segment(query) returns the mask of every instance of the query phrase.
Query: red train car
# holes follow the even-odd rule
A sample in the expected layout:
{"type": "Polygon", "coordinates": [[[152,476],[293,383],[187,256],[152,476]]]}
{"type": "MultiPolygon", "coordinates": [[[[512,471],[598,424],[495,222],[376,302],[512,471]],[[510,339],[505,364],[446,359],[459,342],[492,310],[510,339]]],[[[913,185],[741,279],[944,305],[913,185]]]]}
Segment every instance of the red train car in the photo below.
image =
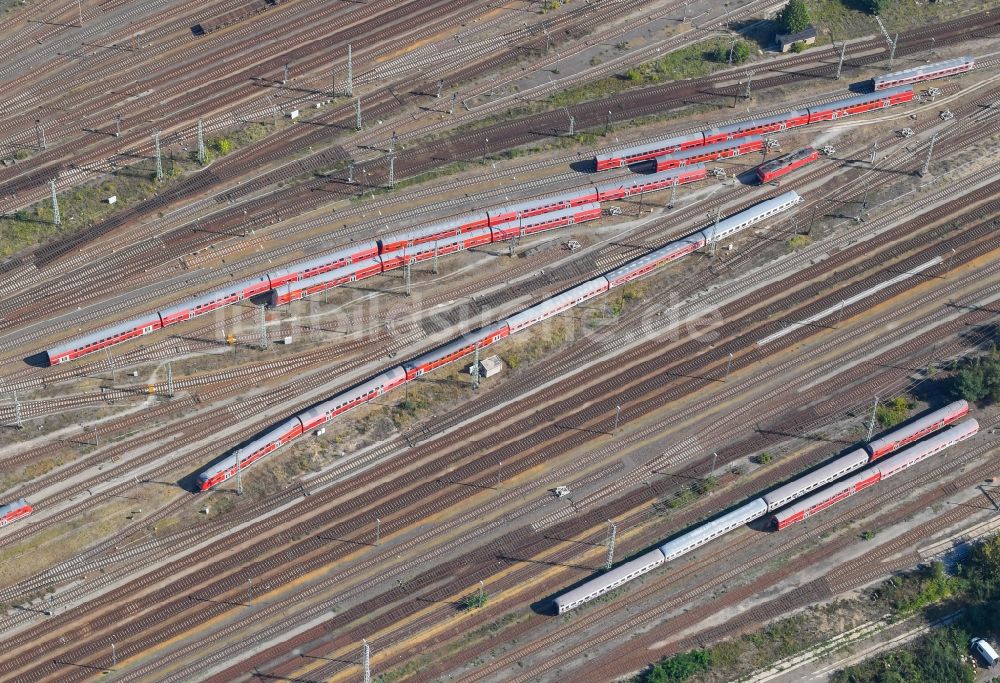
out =
{"type": "Polygon", "coordinates": [[[484,327],[464,335],[416,358],[402,364],[407,382],[444,365],[448,364],[474,352],[477,346],[481,348],[492,344],[509,335],[509,327],[506,321],[492,323],[484,327]]]}
{"type": "Polygon", "coordinates": [[[507,223],[492,228],[492,242],[498,242],[566,226],[601,218],[602,212],[599,201],[569,208],[538,216],[527,218],[523,218],[516,222],[507,223]]]}
{"type": "Polygon", "coordinates": [[[403,250],[416,245],[447,239],[464,233],[477,231],[489,226],[489,217],[485,211],[456,217],[378,239],[378,250],[380,254],[384,255],[403,250]]]}
{"type": "Polygon", "coordinates": [[[297,262],[281,269],[269,272],[268,277],[271,289],[276,289],[288,283],[308,279],[352,264],[377,258],[379,251],[378,244],[374,241],[369,241],[332,252],[304,261],[297,262]]]}
{"type": "Polygon", "coordinates": [[[293,417],[269,430],[215,465],[201,473],[198,478],[199,489],[204,491],[237,474],[238,470],[244,469],[263,457],[285,445],[299,436],[303,433],[302,423],[298,417],[293,417]]]}
{"type": "Polygon", "coordinates": [[[642,161],[656,158],[660,156],[705,145],[703,133],[697,133],[692,135],[680,136],[656,141],[652,143],[627,148],[601,155],[595,156],[595,166],[597,171],[619,168],[642,161]]]}
{"type": "Polygon", "coordinates": [[[915,83],[949,76],[969,71],[975,67],[975,59],[971,56],[965,56],[932,64],[924,65],[893,73],[875,77],[873,81],[874,90],[879,91],[905,84],[915,83]]]}
{"type": "Polygon", "coordinates": [[[32,506],[23,498],[14,502],[0,506],[0,528],[30,515],[33,511],[32,506]]]}
{"type": "Polygon", "coordinates": [[[656,168],[658,172],[709,161],[735,157],[740,155],[762,150],[764,146],[764,138],[757,136],[752,136],[723,142],[665,156],[656,158],[656,168]]]}
{"type": "Polygon", "coordinates": [[[616,181],[599,185],[596,188],[600,201],[608,201],[636,195],[676,185],[684,184],[705,179],[707,174],[704,164],[699,163],[693,165],[647,175],[636,175],[616,181]]]}
{"type": "Polygon", "coordinates": [[[435,253],[439,256],[453,253],[492,242],[491,228],[480,228],[480,229],[445,238],[431,242],[423,242],[415,244],[402,251],[394,251],[382,256],[382,268],[383,272],[395,269],[404,266],[407,262],[412,263],[432,259],[435,253]]]}
{"type": "Polygon", "coordinates": [[[812,147],[807,147],[796,152],[775,159],[759,166],[756,170],[757,176],[762,183],[770,182],[796,169],[815,161],[819,157],[819,153],[812,147]]]}
{"type": "Polygon", "coordinates": [[[873,461],[947,426],[966,416],[969,412],[969,404],[963,400],[959,400],[932,412],[869,443],[866,447],[873,461]]]}
{"type": "Polygon", "coordinates": [[[881,474],[877,468],[869,468],[851,476],[844,480],[833,484],[817,493],[812,495],[772,516],[772,526],[779,531],[825,509],[881,481],[881,474]]]}
{"type": "Polygon", "coordinates": [[[808,110],[796,110],[782,113],[774,116],[731,124],[704,131],[704,145],[715,144],[744,137],[754,136],[781,131],[791,128],[805,125],[810,122],[808,110]]]}
{"type": "Polygon", "coordinates": [[[274,307],[311,296],[318,293],[377,275],[382,272],[382,263],[380,259],[374,258],[364,262],[350,264],[341,268],[325,272],[319,275],[294,282],[288,282],[284,285],[271,290],[269,304],[274,307]]]}
{"type": "Polygon", "coordinates": [[[809,123],[834,120],[878,109],[885,108],[913,100],[913,91],[911,86],[902,86],[873,93],[843,99],[809,108],[809,123]]]}
{"type": "Polygon", "coordinates": [[[46,352],[50,366],[54,366],[129,340],[152,332],[159,329],[163,326],[159,314],[151,313],[146,316],[129,321],[68,341],[61,345],[51,348],[46,352]]]}

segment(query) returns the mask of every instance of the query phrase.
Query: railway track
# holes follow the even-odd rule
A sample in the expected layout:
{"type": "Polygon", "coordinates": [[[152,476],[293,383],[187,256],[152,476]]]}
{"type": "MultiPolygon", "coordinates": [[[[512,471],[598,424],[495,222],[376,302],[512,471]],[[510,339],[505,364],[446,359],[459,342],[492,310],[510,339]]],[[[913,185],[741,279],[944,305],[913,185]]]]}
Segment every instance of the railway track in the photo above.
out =
{"type": "MultiPolygon", "coordinates": [[[[474,146],[474,147],[478,148],[478,145],[479,141],[477,140],[474,144],[470,142],[470,146],[474,146]]],[[[490,133],[494,135],[494,139],[496,139],[496,136],[502,131],[496,131],[492,133],[490,133]]],[[[603,104],[598,108],[602,111],[606,108],[603,104]]],[[[401,164],[400,168],[405,162],[401,157],[401,164]]],[[[537,121],[532,121],[531,123],[535,124],[539,123],[537,121]]],[[[783,77],[786,78],[790,78],[787,74],[783,77]]],[[[281,217],[276,214],[275,213],[275,217],[281,217]]],[[[651,93],[647,93],[647,95],[653,94],[651,93]]],[[[629,95],[631,96],[629,97],[633,96],[635,95],[629,95]]],[[[654,89],[649,89],[652,90],[656,90],[654,89]]],[[[580,120],[584,120],[582,119],[577,119],[580,120]]],[[[310,190],[313,188],[309,188],[310,190]]],[[[250,207],[248,208],[252,208],[254,207],[250,207]]],[[[241,217],[242,219],[242,214],[241,217]]]]}
{"type": "MultiPolygon", "coordinates": [[[[586,651],[629,633],[636,632],[654,619],[660,620],[656,632],[681,632],[721,609],[754,595],[775,583],[775,577],[767,576],[734,589],[732,585],[754,567],[760,567],[788,553],[803,542],[803,536],[815,538],[843,523],[847,519],[857,519],[880,511],[880,524],[904,519],[915,511],[928,507],[938,496],[935,490],[889,514],[881,512],[903,494],[954,472],[957,465],[974,461],[992,447],[993,443],[981,443],[955,459],[945,460],[928,472],[912,477],[851,510],[835,508],[836,516],[824,513],[824,521],[807,530],[800,530],[795,536],[776,548],[753,556],[733,569],[714,577],[696,588],[660,601],[656,606],[617,624],[614,628],[571,648],[566,648],[538,663],[531,676],[536,676],[572,661],[586,651]],[[711,600],[703,607],[697,607],[679,616],[665,618],[684,604],[694,604],[713,590],[725,586],[731,586],[724,597],[711,600]]],[[[595,607],[555,631],[495,660],[460,679],[464,681],[482,680],[510,667],[519,659],[570,638],[572,632],[611,621],[610,615],[624,609],[620,600],[595,607]]],[[[842,536],[839,540],[798,558],[776,572],[779,580],[814,563],[821,557],[828,557],[854,540],[842,536]]],[[[631,593],[631,604],[640,604],[662,590],[664,581],[660,578],[631,593]]],[[[930,527],[936,532],[969,515],[968,510],[953,508],[930,527]]],[[[990,469],[981,465],[959,479],[967,486],[979,479],[990,469]]],[[[628,663],[618,660],[614,667],[628,670],[635,661],[636,644],[632,643],[628,654],[620,653],[628,663]]],[[[831,596],[827,589],[810,596],[821,599],[831,596]]],[[[890,553],[899,551],[896,542],[889,542],[890,553]]],[[[697,647],[698,640],[691,638],[685,642],[693,647],[697,647]]],[[[991,428],[998,422],[994,417],[985,427],[991,428]]],[[[530,676],[519,676],[516,681],[532,680],[530,676]]],[[[675,650],[668,647],[665,654],[675,650]]]]}

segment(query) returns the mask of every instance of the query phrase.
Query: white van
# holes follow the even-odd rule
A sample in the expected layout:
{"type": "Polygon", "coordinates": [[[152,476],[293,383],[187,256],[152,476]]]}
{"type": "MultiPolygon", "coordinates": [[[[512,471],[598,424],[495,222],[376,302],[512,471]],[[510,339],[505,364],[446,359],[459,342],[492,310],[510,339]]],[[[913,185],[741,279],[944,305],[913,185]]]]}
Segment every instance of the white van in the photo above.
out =
{"type": "Polygon", "coordinates": [[[1000,663],[1000,657],[990,644],[986,641],[980,638],[973,638],[970,644],[974,652],[979,655],[988,667],[992,667],[1000,663]]]}

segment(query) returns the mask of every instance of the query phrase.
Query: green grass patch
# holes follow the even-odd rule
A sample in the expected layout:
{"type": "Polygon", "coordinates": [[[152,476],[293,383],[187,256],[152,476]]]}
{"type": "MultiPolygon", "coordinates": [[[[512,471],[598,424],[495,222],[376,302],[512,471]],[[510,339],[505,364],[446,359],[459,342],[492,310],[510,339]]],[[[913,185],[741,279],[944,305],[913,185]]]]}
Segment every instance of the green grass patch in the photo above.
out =
{"type": "Polygon", "coordinates": [[[724,52],[727,56],[732,42],[723,38],[717,38],[700,42],[685,48],[672,52],[657,60],[641,64],[623,73],[562,91],[549,97],[546,101],[550,108],[564,107],[586,101],[604,98],[635,87],[671,81],[702,77],[728,65],[727,61],[716,61],[715,54],[724,52]]]}
{"type": "Polygon", "coordinates": [[[805,247],[811,244],[811,238],[807,235],[799,235],[797,234],[787,240],[786,245],[793,250],[797,250],[805,247]]]}

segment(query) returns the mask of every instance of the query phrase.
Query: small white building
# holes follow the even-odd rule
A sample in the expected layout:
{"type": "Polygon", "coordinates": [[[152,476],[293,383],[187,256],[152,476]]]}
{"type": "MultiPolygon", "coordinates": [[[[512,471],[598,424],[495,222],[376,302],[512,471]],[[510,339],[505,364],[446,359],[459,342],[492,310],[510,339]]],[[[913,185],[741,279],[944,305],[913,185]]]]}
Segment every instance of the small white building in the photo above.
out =
{"type": "MultiPolygon", "coordinates": [[[[496,355],[480,360],[479,367],[480,377],[488,378],[494,376],[502,370],[503,364],[499,356],[496,355]]],[[[474,364],[470,364],[466,371],[472,376],[476,372],[474,364]]]]}
{"type": "Polygon", "coordinates": [[[974,638],[971,642],[973,651],[979,656],[988,667],[993,667],[1000,662],[1000,657],[994,649],[988,642],[981,638],[974,638]]]}

